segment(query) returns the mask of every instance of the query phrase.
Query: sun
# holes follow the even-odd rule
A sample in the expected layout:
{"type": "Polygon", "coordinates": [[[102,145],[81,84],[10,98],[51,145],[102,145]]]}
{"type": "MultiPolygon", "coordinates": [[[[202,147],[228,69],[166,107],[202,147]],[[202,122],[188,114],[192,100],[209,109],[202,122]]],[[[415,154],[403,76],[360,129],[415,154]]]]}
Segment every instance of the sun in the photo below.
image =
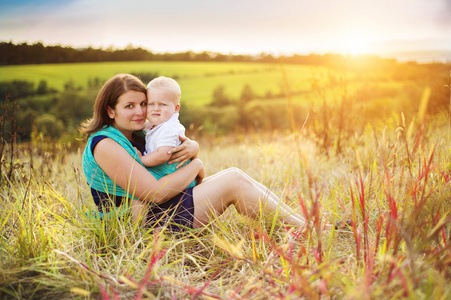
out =
{"type": "Polygon", "coordinates": [[[369,49],[368,45],[365,41],[360,38],[354,37],[352,37],[348,39],[347,40],[343,47],[345,52],[354,55],[363,54],[367,53],[369,49]]]}
{"type": "Polygon", "coordinates": [[[355,30],[340,32],[339,36],[341,37],[338,42],[337,49],[340,53],[354,55],[364,54],[368,54],[373,53],[371,37],[372,36],[370,32],[362,30],[355,30]]]}

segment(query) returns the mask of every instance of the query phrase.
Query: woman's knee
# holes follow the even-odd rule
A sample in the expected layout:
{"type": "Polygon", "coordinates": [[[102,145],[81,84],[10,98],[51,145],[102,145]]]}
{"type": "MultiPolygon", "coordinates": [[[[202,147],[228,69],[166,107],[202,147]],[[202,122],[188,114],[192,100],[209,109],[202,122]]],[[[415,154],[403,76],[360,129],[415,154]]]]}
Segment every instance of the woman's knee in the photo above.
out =
{"type": "Polygon", "coordinates": [[[235,167],[231,167],[233,168],[230,168],[230,171],[234,185],[233,184],[235,191],[240,192],[247,190],[252,183],[252,182],[249,176],[240,169],[235,167]]]}
{"type": "Polygon", "coordinates": [[[224,196],[228,195],[236,198],[238,193],[240,193],[243,189],[247,187],[250,182],[249,178],[244,172],[237,168],[233,167],[221,171],[218,177],[214,178],[219,182],[217,183],[221,186],[221,190],[224,196]]]}
{"type": "Polygon", "coordinates": [[[245,172],[240,169],[236,167],[231,167],[227,169],[226,168],[227,173],[232,173],[239,179],[248,180],[249,178],[249,177],[245,172]]]}

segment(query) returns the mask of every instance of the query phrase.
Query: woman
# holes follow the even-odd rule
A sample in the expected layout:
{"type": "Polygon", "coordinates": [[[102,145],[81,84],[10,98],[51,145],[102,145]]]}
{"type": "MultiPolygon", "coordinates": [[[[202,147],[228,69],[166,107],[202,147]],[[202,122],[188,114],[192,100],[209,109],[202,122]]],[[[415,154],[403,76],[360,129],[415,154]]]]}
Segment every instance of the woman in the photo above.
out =
{"type": "Polygon", "coordinates": [[[127,203],[126,199],[130,199],[133,220],[137,222],[141,216],[148,226],[165,225],[171,216],[170,222],[176,226],[171,228],[176,230],[180,227],[197,228],[209,222],[212,214],[217,216],[222,214],[228,206],[234,205],[238,213],[251,217],[257,217],[261,207],[270,213],[278,210],[283,221],[294,226],[302,226],[305,222],[302,217],[280,201],[275,194],[237,168],[230,168],[204,179],[204,167],[202,161],[196,157],[199,150],[198,143],[187,139],[179,146],[173,149],[170,163],[184,163],[191,157],[190,162],[173,173],[162,177],[151,169],[147,169],[141,164],[135,149],[142,150],[145,143],[138,133],[142,130],[146,117],[147,102],[145,85],[137,78],[127,74],[118,74],[106,82],[99,92],[95,102],[93,118],[83,124],[81,130],[89,139],[83,155],[83,168],[95,202],[100,211],[107,211],[111,201],[117,206],[127,203]],[[199,184],[193,188],[186,188],[197,177],[199,184]]]}

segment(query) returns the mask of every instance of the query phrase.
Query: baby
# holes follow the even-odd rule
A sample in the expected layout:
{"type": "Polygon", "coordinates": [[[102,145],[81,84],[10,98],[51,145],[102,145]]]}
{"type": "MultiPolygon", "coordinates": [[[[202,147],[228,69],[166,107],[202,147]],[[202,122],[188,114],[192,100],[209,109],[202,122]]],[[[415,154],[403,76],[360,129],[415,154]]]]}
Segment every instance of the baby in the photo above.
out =
{"type": "MultiPolygon", "coordinates": [[[[146,150],[143,156],[140,156],[141,162],[147,167],[157,168],[166,175],[176,171],[175,163],[172,165],[166,164],[171,155],[167,153],[172,148],[181,144],[179,136],[185,136],[185,128],[178,120],[180,105],[181,90],[179,84],[174,80],[170,78],[161,76],[150,81],[147,87],[147,96],[148,100],[147,113],[147,121],[145,127],[146,135],[145,139],[146,143],[145,148],[146,150]]],[[[197,184],[195,179],[188,187],[193,187],[197,184]]]]}

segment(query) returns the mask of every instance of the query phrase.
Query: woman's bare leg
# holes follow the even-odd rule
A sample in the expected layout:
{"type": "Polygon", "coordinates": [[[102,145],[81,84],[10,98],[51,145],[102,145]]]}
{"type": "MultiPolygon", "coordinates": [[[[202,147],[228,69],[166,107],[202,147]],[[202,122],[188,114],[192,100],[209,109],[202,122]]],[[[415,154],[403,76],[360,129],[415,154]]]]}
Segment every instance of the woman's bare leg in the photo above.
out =
{"type": "Polygon", "coordinates": [[[269,212],[274,212],[279,211],[282,220],[289,224],[297,226],[301,226],[305,224],[305,220],[297,213],[285,204],[273,193],[268,189],[237,168],[230,168],[207,178],[204,182],[193,189],[193,194],[195,209],[195,217],[194,226],[198,227],[209,222],[212,215],[221,215],[229,205],[234,205],[239,213],[251,217],[257,217],[261,209],[269,212]]]}
{"type": "Polygon", "coordinates": [[[247,176],[247,178],[251,180],[259,189],[269,194],[274,200],[279,201],[279,197],[274,194],[271,190],[262,184],[251,177],[241,170],[237,168],[228,168],[210,176],[206,178],[205,178],[203,182],[208,181],[208,180],[216,177],[219,175],[224,175],[225,173],[232,172],[239,172],[243,174],[241,175],[247,176]]]}

